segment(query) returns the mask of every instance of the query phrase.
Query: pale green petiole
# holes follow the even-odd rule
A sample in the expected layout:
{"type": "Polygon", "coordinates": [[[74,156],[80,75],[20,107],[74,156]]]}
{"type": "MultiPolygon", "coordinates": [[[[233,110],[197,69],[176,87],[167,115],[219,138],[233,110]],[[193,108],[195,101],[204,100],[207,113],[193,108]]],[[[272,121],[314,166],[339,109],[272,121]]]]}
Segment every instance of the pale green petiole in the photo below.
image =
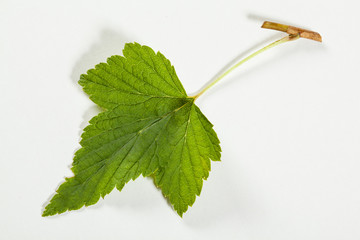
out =
{"type": "Polygon", "coordinates": [[[200,92],[193,96],[190,97],[195,99],[195,100],[214,85],[234,70],[241,65],[256,56],[265,51],[283,43],[298,39],[301,36],[298,34],[291,34],[289,35],[274,42],[273,42],[257,51],[248,56],[237,63],[231,67],[223,73],[217,78],[202,89],[200,92]]]}

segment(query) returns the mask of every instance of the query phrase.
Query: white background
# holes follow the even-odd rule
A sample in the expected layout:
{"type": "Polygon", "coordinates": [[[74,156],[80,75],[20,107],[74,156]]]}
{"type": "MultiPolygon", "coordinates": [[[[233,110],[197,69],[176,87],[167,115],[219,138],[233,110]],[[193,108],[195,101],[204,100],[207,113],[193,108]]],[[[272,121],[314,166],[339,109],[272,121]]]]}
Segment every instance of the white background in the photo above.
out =
{"type": "Polygon", "coordinates": [[[0,0],[0,7],[0,190],[0,239],[243,239],[290,240],[317,239],[360,239],[360,148],[359,7],[356,0],[330,1],[325,0],[217,1],[132,1],[9,1],[0,0]],[[214,125],[221,142],[222,162],[212,164],[212,171],[193,207],[180,219],[150,180],[140,177],[126,185],[122,192],[114,191],[94,206],[53,217],[41,218],[43,208],[65,176],[71,176],[70,166],[74,152],[78,149],[82,129],[98,110],[77,84],[80,75],[111,55],[120,54],[125,43],[135,41],[161,51],[174,64],[178,75],[188,93],[194,92],[215,76],[221,69],[235,58],[243,56],[286,34],[260,28],[263,20],[271,20],[319,31],[323,37],[323,43],[301,39],[275,48],[248,62],[200,98],[197,103],[204,113],[214,125]]]}

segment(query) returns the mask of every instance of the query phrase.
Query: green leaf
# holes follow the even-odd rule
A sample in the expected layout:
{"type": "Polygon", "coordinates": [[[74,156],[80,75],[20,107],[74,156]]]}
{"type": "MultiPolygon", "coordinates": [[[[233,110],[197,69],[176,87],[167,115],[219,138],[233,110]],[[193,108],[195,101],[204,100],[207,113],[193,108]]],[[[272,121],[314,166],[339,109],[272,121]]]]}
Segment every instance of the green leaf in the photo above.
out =
{"type": "Polygon", "coordinates": [[[203,182],[209,175],[210,167],[210,160],[216,161],[220,160],[220,150],[219,141],[212,125],[194,103],[194,97],[188,97],[171,64],[160,52],[155,53],[151,48],[134,43],[124,45],[123,56],[113,56],[107,59],[107,63],[101,63],[81,77],[79,83],[92,101],[105,110],[90,120],[90,124],[84,130],[80,144],[82,148],[76,152],[72,166],[74,177],[69,178],[60,186],[43,213],[43,216],[58,214],[94,204],[102,197],[111,192],[115,187],[120,191],[130,179],[134,180],[140,175],[153,177],[155,183],[163,192],[180,216],[194,203],[196,196],[200,194],[203,182]]]}

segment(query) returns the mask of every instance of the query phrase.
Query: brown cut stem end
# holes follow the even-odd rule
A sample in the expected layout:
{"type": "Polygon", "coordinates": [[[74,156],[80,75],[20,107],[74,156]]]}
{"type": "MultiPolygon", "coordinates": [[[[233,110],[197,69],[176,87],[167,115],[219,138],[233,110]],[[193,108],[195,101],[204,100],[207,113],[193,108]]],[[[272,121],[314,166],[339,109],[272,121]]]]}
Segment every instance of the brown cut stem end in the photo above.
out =
{"type": "Polygon", "coordinates": [[[265,21],[262,26],[262,28],[271,29],[280,31],[288,33],[290,35],[298,35],[303,38],[305,38],[316,41],[321,42],[322,42],[322,38],[320,34],[316,32],[304,29],[291,26],[277,23],[273,22],[265,21]]]}

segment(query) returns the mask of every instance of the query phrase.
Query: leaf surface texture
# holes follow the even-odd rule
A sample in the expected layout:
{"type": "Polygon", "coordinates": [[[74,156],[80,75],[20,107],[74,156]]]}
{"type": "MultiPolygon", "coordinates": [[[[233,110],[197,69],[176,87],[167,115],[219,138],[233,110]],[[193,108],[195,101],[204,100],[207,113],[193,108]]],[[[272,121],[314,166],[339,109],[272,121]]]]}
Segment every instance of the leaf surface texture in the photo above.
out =
{"type": "Polygon", "coordinates": [[[134,43],[127,43],[123,51],[123,56],[113,56],[107,59],[107,63],[100,63],[80,77],[79,83],[92,101],[105,110],[90,120],[82,135],[81,148],[75,154],[72,166],[74,177],[68,178],[58,189],[43,213],[43,216],[58,214],[94,204],[102,197],[111,192],[115,187],[120,191],[129,180],[134,180],[141,175],[153,177],[155,184],[159,187],[180,216],[194,203],[196,196],[200,194],[203,182],[209,175],[210,167],[210,160],[220,161],[220,150],[219,141],[212,125],[194,103],[194,98],[188,97],[171,64],[160,52],[155,53],[151,48],[134,43]]]}

